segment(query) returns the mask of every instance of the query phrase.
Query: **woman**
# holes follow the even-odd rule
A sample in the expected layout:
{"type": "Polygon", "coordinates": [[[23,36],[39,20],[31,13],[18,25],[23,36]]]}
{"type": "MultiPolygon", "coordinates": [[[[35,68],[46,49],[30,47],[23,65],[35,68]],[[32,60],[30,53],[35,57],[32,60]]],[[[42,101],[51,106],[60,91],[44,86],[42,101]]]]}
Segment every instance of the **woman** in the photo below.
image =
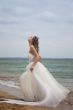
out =
{"type": "Polygon", "coordinates": [[[39,43],[38,39],[39,40],[37,36],[31,36],[33,37],[29,37],[28,41],[29,45],[29,63],[26,67],[26,71],[20,76],[20,86],[22,91],[24,95],[24,99],[26,102],[30,102],[27,104],[31,105],[44,106],[50,107],[54,107],[57,106],[60,102],[64,100],[70,91],[66,88],[57,82],[56,80],[43,64],[41,62],[41,55],[39,53],[39,43]]]}

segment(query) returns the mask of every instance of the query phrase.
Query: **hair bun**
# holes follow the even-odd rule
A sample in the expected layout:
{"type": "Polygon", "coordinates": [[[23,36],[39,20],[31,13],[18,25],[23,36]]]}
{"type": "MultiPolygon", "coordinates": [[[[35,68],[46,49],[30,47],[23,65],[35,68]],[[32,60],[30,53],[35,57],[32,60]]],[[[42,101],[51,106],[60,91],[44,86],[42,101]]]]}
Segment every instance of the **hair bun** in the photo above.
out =
{"type": "Polygon", "coordinates": [[[36,40],[40,39],[36,36],[32,37],[36,40]]]}

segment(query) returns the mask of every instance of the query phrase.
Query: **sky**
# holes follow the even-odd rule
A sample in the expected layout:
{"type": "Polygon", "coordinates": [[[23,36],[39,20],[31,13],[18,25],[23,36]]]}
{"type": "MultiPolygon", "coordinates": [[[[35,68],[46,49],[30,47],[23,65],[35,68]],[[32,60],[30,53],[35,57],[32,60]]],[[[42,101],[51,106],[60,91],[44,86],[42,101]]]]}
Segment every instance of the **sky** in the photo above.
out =
{"type": "Polygon", "coordinates": [[[0,0],[0,57],[27,57],[28,55],[29,48],[28,41],[28,37],[32,35],[36,35],[39,37],[39,41],[40,53],[42,57],[46,58],[73,58],[73,0],[0,0]]]}

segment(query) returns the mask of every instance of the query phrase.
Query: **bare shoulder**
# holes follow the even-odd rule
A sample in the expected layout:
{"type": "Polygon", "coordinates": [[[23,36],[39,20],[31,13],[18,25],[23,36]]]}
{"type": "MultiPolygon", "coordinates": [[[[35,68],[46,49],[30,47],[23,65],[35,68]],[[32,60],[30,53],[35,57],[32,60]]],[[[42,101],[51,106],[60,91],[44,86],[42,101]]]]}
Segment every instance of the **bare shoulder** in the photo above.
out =
{"type": "Polygon", "coordinates": [[[31,51],[36,51],[35,47],[32,45],[30,47],[31,51]]]}
{"type": "Polygon", "coordinates": [[[36,56],[38,56],[38,54],[34,46],[32,44],[30,47],[31,52],[36,56]]]}
{"type": "Polygon", "coordinates": [[[33,45],[31,45],[30,48],[32,52],[35,56],[37,56],[41,59],[42,58],[40,53],[38,53],[33,45]]]}
{"type": "Polygon", "coordinates": [[[34,46],[32,45],[29,47],[32,49],[34,49],[34,46]]]}

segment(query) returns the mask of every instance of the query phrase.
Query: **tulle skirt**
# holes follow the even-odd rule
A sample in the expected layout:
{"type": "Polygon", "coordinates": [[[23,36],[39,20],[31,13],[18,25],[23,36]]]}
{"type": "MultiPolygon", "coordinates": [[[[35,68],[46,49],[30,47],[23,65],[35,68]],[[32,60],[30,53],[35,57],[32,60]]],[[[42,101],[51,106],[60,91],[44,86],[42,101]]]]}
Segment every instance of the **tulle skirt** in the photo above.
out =
{"type": "Polygon", "coordinates": [[[63,86],[58,82],[57,81],[47,69],[41,62],[37,62],[37,64],[35,66],[33,71],[31,73],[30,68],[33,62],[32,62],[28,64],[26,68],[26,70],[20,77],[20,87],[22,91],[24,96],[24,100],[31,103],[28,104],[31,105],[36,105],[41,106],[52,107],[56,107],[60,102],[64,100],[70,91],[65,87],[63,86]]]}

